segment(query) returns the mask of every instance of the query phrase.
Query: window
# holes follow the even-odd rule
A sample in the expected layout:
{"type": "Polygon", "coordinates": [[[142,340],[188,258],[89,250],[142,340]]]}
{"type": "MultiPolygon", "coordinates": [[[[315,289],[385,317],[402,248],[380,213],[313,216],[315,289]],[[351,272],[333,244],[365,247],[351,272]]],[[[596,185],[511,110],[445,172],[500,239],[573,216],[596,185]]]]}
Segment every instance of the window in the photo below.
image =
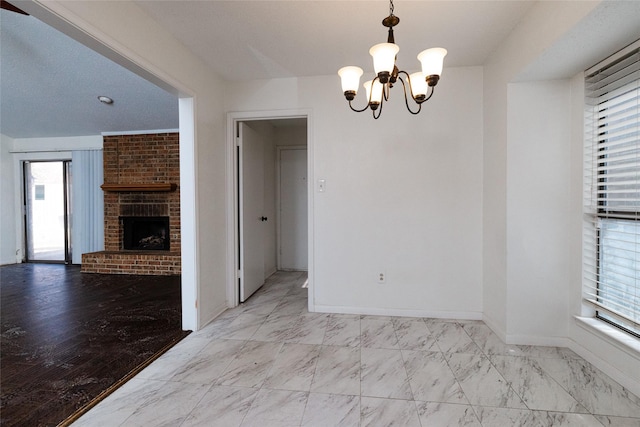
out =
{"type": "Polygon", "coordinates": [[[584,301],[595,308],[597,317],[640,338],[640,41],[638,41],[585,72],[586,111],[585,122],[586,150],[584,253],[584,301]]]}

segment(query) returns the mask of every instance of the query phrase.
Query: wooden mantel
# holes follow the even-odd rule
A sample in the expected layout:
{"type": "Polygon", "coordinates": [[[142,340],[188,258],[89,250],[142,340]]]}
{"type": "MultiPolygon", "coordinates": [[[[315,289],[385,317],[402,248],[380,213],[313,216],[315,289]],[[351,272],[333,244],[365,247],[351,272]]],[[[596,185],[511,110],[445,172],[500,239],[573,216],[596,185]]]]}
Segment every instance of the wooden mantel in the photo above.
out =
{"type": "Polygon", "coordinates": [[[101,187],[103,191],[118,192],[169,192],[177,190],[177,184],[171,183],[159,183],[137,184],[108,184],[104,183],[101,187]]]}

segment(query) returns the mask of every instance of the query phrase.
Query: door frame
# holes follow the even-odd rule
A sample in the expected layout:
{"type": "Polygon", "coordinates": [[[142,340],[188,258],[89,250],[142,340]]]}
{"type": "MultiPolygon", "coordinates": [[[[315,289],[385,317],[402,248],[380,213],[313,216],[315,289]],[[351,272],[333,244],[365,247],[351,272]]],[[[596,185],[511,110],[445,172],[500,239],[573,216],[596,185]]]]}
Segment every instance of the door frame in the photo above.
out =
{"type": "MultiPolygon", "coordinates": [[[[280,161],[281,152],[285,150],[307,150],[307,164],[308,162],[309,151],[307,145],[283,145],[281,146],[276,146],[276,267],[279,271],[282,267],[281,244],[282,244],[281,227],[281,159],[280,161]]],[[[307,183],[309,183],[309,174],[307,171],[307,183]]],[[[309,192],[309,185],[308,186],[307,191],[309,192]]],[[[309,198],[309,193],[307,194],[307,198],[309,198]]]]}
{"type": "Polygon", "coordinates": [[[23,166],[24,162],[55,161],[72,161],[72,151],[42,152],[30,152],[14,152],[14,182],[16,183],[14,195],[14,203],[16,223],[16,263],[23,263],[26,259],[26,243],[25,230],[26,225],[24,215],[24,193],[25,195],[23,166]]]}
{"type": "Polygon", "coordinates": [[[239,252],[240,248],[238,214],[238,203],[240,191],[238,184],[238,169],[237,134],[238,123],[246,121],[271,120],[302,118],[307,119],[307,158],[308,192],[307,200],[308,206],[308,290],[308,310],[314,312],[314,259],[313,255],[314,201],[313,184],[314,180],[313,159],[313,123],[311,109],[295,109],[293,110],[276,110],[245,112],[232,112],[227,114],[227,140],[226,149],[227,164],[226,182],[227,252],[227,272],[226,277],[227,305],[230,309],[239,305],[239,290],[237,285],[239,277],[239,252]]]}
{"type": "Polygon", "coordinates": [[[23,241],[23,262],[36,263],[40,263],[63,264],[68,265],[72,264],[72,251],[71,226],[70,222],[73,208],[71,203],[72,199],[72,186],[70,170],[72,159],[55,159],[53,160],[24,160],[20,161],[22,173],[22,207],[23,241]],[[34,211],[28,196],[27,181],[27,168],[34,163],[61,163],[62,168],[63,208],[63,223],[64,233],[63,238],[64,256],[64,260],[49,260],[29,259],[28,243],[33,233],[28,224],[29,214],[34,211]]]}

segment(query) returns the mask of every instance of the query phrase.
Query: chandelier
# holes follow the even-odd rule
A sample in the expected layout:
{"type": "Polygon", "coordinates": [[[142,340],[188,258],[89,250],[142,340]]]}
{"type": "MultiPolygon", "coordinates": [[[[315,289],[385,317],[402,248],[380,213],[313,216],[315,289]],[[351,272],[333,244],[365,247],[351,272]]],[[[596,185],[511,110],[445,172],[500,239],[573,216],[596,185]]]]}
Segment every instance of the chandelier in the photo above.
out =
{"type": "Polygon", "coordinates": [[[390,15],[382,20],[382,25],[388,28],[388,37],[387,42],[374,45],[369,51],[373,59],[376,76],[371,80],[364,83],[368,101],[367,105],[361,109],[354,108],[352,102],[356,95],[363,70],[355,66],[349,66],[341,68],[338,73],[341,78],[342,88],[351,109],[356,112],[362,112],[370,108],[375,120],[381,116],[383,102],[389,100],[390,90],[398,80],[402,83],[406,107],[411,114],[418,114],[421,110],[421,105],[432,97],[435,86],[438,82],[442,71],[444,58],[447,53],[446,49],[440,48],[433,48],[422,51],[417,57],[422,66],[422,71],[410,75],[406,72],[399,70],[395,63],[396,58],[399,48],[395,43],[393,29],[399,22],[399,18],[393,14],[394,9],[393,0],[390,0],[390,15]],[[411,108],[407,94],[407,85],[409,90],[409,94],[417,106],[415,111],[411,108]]]}

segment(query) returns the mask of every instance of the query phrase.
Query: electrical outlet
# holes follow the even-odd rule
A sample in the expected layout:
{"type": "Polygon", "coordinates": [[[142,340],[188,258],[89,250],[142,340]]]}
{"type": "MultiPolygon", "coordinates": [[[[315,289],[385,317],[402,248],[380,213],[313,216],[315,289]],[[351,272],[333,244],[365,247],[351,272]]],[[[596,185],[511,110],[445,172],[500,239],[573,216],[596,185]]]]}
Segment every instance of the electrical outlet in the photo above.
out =
{"type": "Polygon", "coordinates": [[[384,271],[380,272],[378,274],[377,282],[380,284],[384,284],[386,280],[386,275],[384,271]]]}

